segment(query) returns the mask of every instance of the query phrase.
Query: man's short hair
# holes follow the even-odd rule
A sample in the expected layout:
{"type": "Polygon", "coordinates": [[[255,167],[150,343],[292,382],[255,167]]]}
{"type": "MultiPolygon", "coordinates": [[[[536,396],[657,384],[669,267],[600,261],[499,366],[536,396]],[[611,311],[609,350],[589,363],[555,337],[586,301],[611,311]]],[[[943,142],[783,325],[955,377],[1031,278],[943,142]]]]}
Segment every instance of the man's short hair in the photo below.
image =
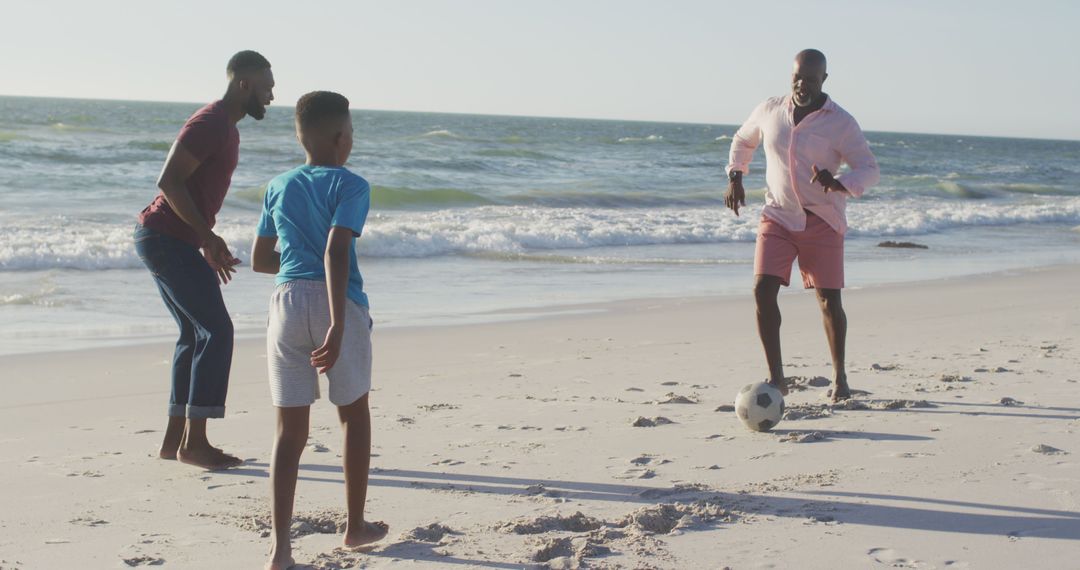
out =
{"type": "Polygon", "coordinates": [[[314,91],[301,96],[296,105],[296,119],[302,129],[305,129],[318,126],[328,119],[337,119],[349,115],[349,100],[341,94],[328,91],[314,91]]]}
{"type": "Polygon", "coordinates": [[[805,49],[796,54],[796,59],[807,63],[827,65],[826,57],[824,53],[816,49],[805,49]]]}
{"type": "Polygon", "coordinates": [[[227,65],[227,73],[229,77],[247,73],[271,68],[269,61],[263,56],[255,51],[249,50],[245,50],[237,53],[231,57],[227,65]]]}

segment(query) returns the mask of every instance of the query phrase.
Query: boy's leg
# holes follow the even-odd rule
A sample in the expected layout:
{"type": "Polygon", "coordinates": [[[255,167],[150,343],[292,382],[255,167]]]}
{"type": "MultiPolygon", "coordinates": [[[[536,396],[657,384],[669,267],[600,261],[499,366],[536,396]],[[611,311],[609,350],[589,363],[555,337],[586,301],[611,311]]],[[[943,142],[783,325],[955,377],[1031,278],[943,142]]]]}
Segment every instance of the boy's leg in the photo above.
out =
{"type": "Polygon", "coordinates": [[[822,313],[825,331],[829,345],[833,363],[835,375],[831,396],[832,402],[838,402],[851,397],[850,389],[847,381],[845,366],[845,350],[847,325],[846,314],[842,306],[840,289],[817,289],[817,296],[822,313]]]}
{"type": "Polygon", "coordinates": [[[288,569],[294,562],[291,555],[290,533],[298,471],[299,461],[308,438],[310,405],[296,407],[277,407],[278,413],[277,429],[272,457],[270,476],[272,489],[272,543],[270,558],[265,567],[268,570],[288,569]]]}
{"type": "Polygon", "coordinates": [[[371,434],[371,422],[367,393],[351,404],[337,407],[344,434],[344,473],[345,477],[348,519],[344,542],[346,547],[354,547],[378,541],[387,535],[388,525],[381,521],[372,523],[365,521],[364,516],[370,464],[371,434]]]}

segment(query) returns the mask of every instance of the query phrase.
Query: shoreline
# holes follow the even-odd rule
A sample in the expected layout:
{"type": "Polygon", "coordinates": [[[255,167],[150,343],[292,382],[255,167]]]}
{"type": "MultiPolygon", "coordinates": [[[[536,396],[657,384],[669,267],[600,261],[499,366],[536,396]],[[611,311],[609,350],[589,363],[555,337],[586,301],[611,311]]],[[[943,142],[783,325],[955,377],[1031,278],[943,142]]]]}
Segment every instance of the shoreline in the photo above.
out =
{"type": "MultiPolygon", "coordinates": [[[[414,322],[396,323],[376,322],[376,327],[382,330],[393,329],[443,329],[554,318],[565,315],[612,312],[622,306],[674,300],[685,301],[717,302],[751,296],[751,282],[748,276],[746,291],[715,294],[682,294],[643,296],[577,303],[557,303],[545,305],[508,307],[446,317],[446,322],[418,324],[414,322]]],[[[175,344],[172,331],[139,336],[136,332],[126,336],[110,337],[95,342],[84,338],[75,339],[63,336],[52,337],[60,343],[64,341],[94,342],[89,346],[0,353],[0,364],[7,358],[22,356],[30,357],[51,354],[75,354],[107,350],[175,344]]],[[[925,285],[958,280],[970,280],[1027,273],[1035,273],[1073,267],[1080,267],[1080,263],[1057,263],[1048,265],[1029,266],[906,281],[888,281],[845,287],[845,293],[864,290],[925,285]]],[[[265,339],[264,327],[236,327],[236,343],[265,339]]],[[[797,268],[793,268],[792,286],[781,288],[780,295],[785,296],[807,292],[797,280],[797,268]]]]}

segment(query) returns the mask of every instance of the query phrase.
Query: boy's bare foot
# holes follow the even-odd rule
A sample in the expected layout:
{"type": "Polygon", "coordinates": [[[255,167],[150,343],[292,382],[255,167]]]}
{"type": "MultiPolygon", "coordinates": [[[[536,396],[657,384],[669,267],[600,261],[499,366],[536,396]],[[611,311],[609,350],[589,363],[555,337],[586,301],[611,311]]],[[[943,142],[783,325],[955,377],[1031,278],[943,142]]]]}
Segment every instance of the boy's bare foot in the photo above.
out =
{"type": "Polygon", "coordinates": [[[828,395],[832,403],[838,403],[844,400],[850,399],[852,396],[851,391],[846,379],[846,375],[838,375],[834,382],[831,390],[829,390],[828,395]]]}
{"type": "Polygon", "coordinates": [[[228,454],[216,448],[210,447],[209,448],[189,449],[179,449],[176,454],[176,459],[183,463],[203,468],[209,470],[215,470],[228,469],[243,464],[243,460],[237,457],[228,454]]]}
{"type": "Polygon", "coordinates": [[[387,535],[389,527],[386,523],[381,521],[373,522],[365,521],[360,529],[356,530],[347,527],[343,542],[345,547],[350,548],[354,548],[379,541],[387,535]]]}
{"type": "Polygon", "coordinates": [[[769,380],[768,383],[780,391],[782,395],[786,396],[789,392],[788,383],[786,378],[779,380],[769,380]]]}

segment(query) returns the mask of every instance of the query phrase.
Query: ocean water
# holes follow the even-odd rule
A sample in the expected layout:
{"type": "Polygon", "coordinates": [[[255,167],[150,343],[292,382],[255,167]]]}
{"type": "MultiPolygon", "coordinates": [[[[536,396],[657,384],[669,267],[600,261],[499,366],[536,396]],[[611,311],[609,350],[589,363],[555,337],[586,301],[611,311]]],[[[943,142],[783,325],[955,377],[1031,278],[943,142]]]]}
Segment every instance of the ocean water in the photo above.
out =
{"type": "MultiPolygon", "coordinates": [[[[625,298],[748,293],[753,247],[764,187],[760,150],[747,180],[748,206],[739,218],[723,208],[724,166],[734,126],[362,111],[354,111],[355,147],[348,165],[373,185],[373,208],[358,249],[374,316],[379,325],[444,324],[518,317],[535,309],[625,298]]],[[[156,193],[154,182],[179,127],[200,104],[183,104],[0,97],[0,354],[79,348],[171,337],[175,327],[130,244],[135,217],[156,193]]],[[[1080,261],[1080,142],[868,132],[883,173],[881,184],[848,205],[847,280],[851,287],[1080,261]],[[922,242],[929,250],[885,249],[876,244],[886,239],[922,242]]],[[[246,262],[266,181],[304,160],[293,133],[291,107],[272,106],[264,121],[241,121],[241,159],[216,229],[246,262]]],[[[223,291],[240,334],[260,333],[273,278],[243,270],[223,291]]]]}

